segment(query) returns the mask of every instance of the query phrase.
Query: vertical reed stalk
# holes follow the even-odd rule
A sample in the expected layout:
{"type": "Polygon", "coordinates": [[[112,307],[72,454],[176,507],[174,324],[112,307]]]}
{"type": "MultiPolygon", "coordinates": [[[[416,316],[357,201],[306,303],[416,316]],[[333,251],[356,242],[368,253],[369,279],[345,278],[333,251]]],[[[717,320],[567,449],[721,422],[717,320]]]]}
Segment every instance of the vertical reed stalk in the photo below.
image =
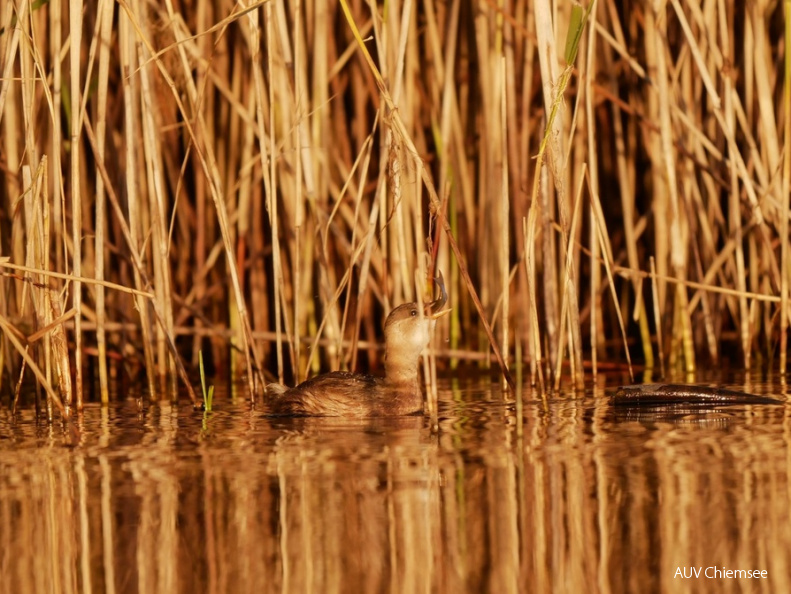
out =
{"type": "Polygon", "coordinates": [[[302,303],[304,297],[302,289],[302,277],[301,273],[302,249],[301,235],[304,223],[303,180],[303,150],[308,148],[302,144],[305,114],[303,110],[302,100],[303,82],[301,74],[303,70],[302,59],[302,38],[300,30],[301,19],[303,18],[302,9],[300,0],[295,0],[294,13],[293,39],[294,45],[294,62],[300,70],[294,78],[294,92],[297,123],[293,131],[293,140],[295,165],[294,186],[295,211],[294,228],[294,254],[298,255],[293,260],[292,271],[294,304],[293,317],[293,348],[294,358],[292,366],[296,384],[301,381],[300,373],[301,353],[300,329],[302,325],[301,315],[303,310],[302,303]]]}
{"type": "MultiPolygon", "coordinates": [[[[99,24],[99,65],[97,91],[97,118],[96,123],[97,149],[101,159],[105,159],[105,147],[111,40],[113,17],[113,4],[107,0],[102,0],[98,4],[99,24]]],[[[100,395],[102,403],[106,404],[109,400],[107,361],[107,344],[105,326],[106,322],[105,299],[105,289],[100,283],[95,286],[96,310],[96,332],[100,395]]],[[[95,277],[98,282],[105,279],[105,258],[106,240],[105,231],[107,224],[105,217],[105,194],[103,180],[98,170],[96,176],[95,207],[95,277]]]]}
{"type": "MultiPolygon", "coordinates": [[[[154,361],[160,394],[170,394],[171,398],[175,397],[174,387],[166,382],[171,377],[166,335],[172,335],[172,312],[169,295],[169,273],[167,269],[167,236],[162,194],[163,188],[163,178],[155,113],[157,101],[155,94],[152,68],[146,65],[149,61],[150,53],[144,42],[137,45],[138,59],[141,64],[138,74],[140,82],[140,121],[142,137],[142,155],[146,186],[144,195],[147,199],[147,203],[141,206],[141,215],[146,221],[142,229],[147,235],[144,241],[150,245],[149,253],[153,267],[153,272],[156,307],[164,316],[164,327],[155,324],[154,346],[156,355],[154,361]]],[[[141,41],[150,36],[146,20],[139,21],[141,41]]]]}
{"type": "MultiPolygon", "coordinates": [[[[273,82],[270,77],[268,89],[268,98],[269,146],[265,148],[269,155],[267,160],[263,144],[265,137],[263,130],[264,121],[263,114],[264,91],[259,68],[255,68],[256,85],[259,110],[258,111],[261,148],[262,168],[267,172],[265,176],[267,189],[267,208],[272,235],[273,265],[274,269],[273,298],[276,339],[277,377],[279,382],[283,383],[284,371],[282,338],[281,296],[283,289],[282,261],[281,260],[278,218],[275,132],[275,107],[273,82]]],[[[271,78],[273,71],[273,61],[274,43],[272,39],[272,5],[268,2],[264,9],[264,15],[268,48],[267,55],[267,67],[271,78]]],[[[254,37],[253,63],[255,64],[257,53],[257,41],[254,37]]],[[[257,23],[253,26],[258,31],[257,23]]]]}
{"type": "MultiPolygon", "coordinates": [[[[74,361],[76,405],[79,410],[83,405],[82,352],[82,284],[79,278],[82,274],[82,217],[80,161],[81,98],[80,71],[81,66],[82,18],[83,7],[82,0],[69,0],[70,70],[70,109],[71,113],[70,130],[70,181],[72,228],[72,272],[76,278],[72,284],[72,300],[76,315],[74,321],[74,361]]],[[[65,401],[66,406],[71,405],[71,398],[65,401]]]]}
{"type": "Polygon", "coordinates": [[[660,376],[665,378],[665,360],[663,344],[663,339],[662,322],[659,303],[656,267],[653,256],[649,259],[651,278],[651,286],[654,316],[654,321],[656,330],[657,350],[659,354],[660,370],[660,376]]]}
{"type": "Polygon", "coordinates": [[[538,201],[533,201],[529,209],[527,219],[523,221],[523,229],[526,273],[529,298],[529,318],[530,322],[529,329],[532,345],[530,362],[531,368],[531,385],[538,385],[542,393],[544,392],[544,382],[542,362],[542,352],[537,300],[538,291],[536,285],[536,269],[535,252],[538,214],[539,206],[538,201]]]}
{"type": "MultiPolygon", "coordinates": [[[[52,106],[50,131],[51,141],[49,148],[51,156],[49,178],[51,185],[49,193],[52,198],[52,227],[53,235],[56,239],[54,247],[54,266],[56,270],[64,270],[66,233],[63,232],[64,217],[62,209],[65,200],[63,196],[64,185],[62,177],[62,152],[63,146],[62,133],[63,125],[62,120],[63,110],[61,90],[63,86],[62,73],[62,61],[60,56],[62,43],[62,2],[51,3],[49,26],[50,38],[50,61],[52,69],[52,106]]],[[[0,120],[2,117],[2,105],[0,105],[0,120]]]]}
{"type": "MultiPolygon", "coordinates": [[[[132,140],[140,137],[136,114],[138,79],[136,75],[137,65],[131,19],[128,10],[119,14],[119,33],[121,74],[124,94],[124,130],[127,143],[125,147],[126,185],[129,228],[129,249],[134,252],[132,257],[141,260],[140,254],[141,248],[140,233],[142,226],[140,211],[140,194],[138,190],[138,174],[140,170],[137,158],[137,143],[132,140]]],[[[148,382],[149,393],[152,397],[158,393],[154,374],[155,368],[148,303],[140,295],[134,295],[135,307],[140,318],[141,338],[144,355],[145,372],[148,382]]],[[[142,290],[144,286],[140,270],[135,266],[133,270],[134,285],[136,289],[142,290]]],[[[137,6],[136,0],[132,0],[131,10],[135,10],[137,6]]]]}
{"type": "Polygon", "coordinates": [[[499,76],[501,104],[500,104],[502,151],[500,156],[502,164],[501,169],[500,221],[501,223],[499,249],[499,254],[501,282],[500,291],[502,298],[502,307],[501,318],[502,322],[501,337],[501,349],[505,366],[509,366],[510,332],[510,251],[509,218],[510,195],[509,190],[508,136],[508,116],[506,82],[507,73],[505,58],[500,61],[499,76]]]}
{"type": "MultiPolygon", "coordinates": [[[[598,142],[595,115],[593,108],[593,89],[592,82],[596,77],[596,73],[594,57],[596,53],[596,29],[598,6],[591,10],[592,20],[588,29],[588,39],[585,57],[586,61],[584,83],[585,117],[587,137],[587,158],[589,162],[588,174],[592,194],[599,195],[599,160],[596,148],[598,142]]],[[[601,284],[601,275],[598,263],[600,256],[599,244],[595,236],[595,228],[591,226],[589,234],[591,279],[590,294],[590,350],[592,379],[595,384],[597,376],[598,351],[601,345],[601,336],[598,330],[602,316],[599,288],[601,284]]],[[[589,218],[593,219],[593,208],[589,206],[589,218]]]]}

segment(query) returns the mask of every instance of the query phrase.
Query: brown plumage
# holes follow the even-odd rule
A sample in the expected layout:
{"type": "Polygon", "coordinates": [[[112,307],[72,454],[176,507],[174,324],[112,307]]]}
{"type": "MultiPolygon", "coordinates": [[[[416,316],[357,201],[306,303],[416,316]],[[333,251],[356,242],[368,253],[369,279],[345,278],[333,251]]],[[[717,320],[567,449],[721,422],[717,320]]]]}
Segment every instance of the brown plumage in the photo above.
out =
{"type": "Polygon", "coordinates": [[[289,389],[279,384],[271,384],[267,386],[270,414],[282,416],[324,416],[357,417],[397,416],[423,412],[423,398],[418,376],[418,365],[420,354],[428,344],[437,318],[451,310],[440,311],[448,299],[441,277],[436,281],[441,290],[440,298],[426,306],[422,316],[417,303],[408,303],[395,308],[388,317],[385,324],[385,377],[337,371],[318,376],[289,389]]]}

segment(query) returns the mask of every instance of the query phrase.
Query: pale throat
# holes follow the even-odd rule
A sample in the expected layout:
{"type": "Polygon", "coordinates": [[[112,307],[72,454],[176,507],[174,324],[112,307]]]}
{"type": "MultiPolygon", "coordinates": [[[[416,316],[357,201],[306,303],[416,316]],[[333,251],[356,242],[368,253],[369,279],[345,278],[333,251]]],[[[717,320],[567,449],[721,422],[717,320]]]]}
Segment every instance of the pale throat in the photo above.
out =
{"type": "Polygon", "coordinates": [[[407,336],[403,333],[399,332],[387,337],[385,353],[385,374],[387,382],[402,384],[418,382],[418,366],[420,355],[429,343],[429,333],[427,328],[418,335],[407,336]]]}

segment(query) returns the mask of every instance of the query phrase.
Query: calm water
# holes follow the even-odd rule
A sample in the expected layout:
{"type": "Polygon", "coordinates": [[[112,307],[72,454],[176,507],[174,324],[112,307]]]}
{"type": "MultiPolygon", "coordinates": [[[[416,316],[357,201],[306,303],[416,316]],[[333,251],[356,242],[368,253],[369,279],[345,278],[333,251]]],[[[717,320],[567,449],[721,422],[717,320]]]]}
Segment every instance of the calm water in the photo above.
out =
{"type": "MultiPolygon", "coordinates": [[[[737,407],[672,414],[621,413],[612,409],[602,386],[583,397],[562,396],[543,402],[527,388],[522,424],[514,408],[490,380],[441,384],[439,430],[423,418],[359,421],[317,419],[273,420],[243,397],[219,396],[211,414],[196,413],[187,405],[140,405],[132,398],[105,408],[89,405],[80,419],[81,444],[69,448],[63,428],[37,424],[30,409],[12,415],[5,400],[0,407],[0,592],[485,592],[791,592],[791,407],[737,407]],[[765,578],[727,577],[727,570],[763,570],[765,578]]],[[[786,398],[779,385],[741,382],[729,386],[786,398]]]]}

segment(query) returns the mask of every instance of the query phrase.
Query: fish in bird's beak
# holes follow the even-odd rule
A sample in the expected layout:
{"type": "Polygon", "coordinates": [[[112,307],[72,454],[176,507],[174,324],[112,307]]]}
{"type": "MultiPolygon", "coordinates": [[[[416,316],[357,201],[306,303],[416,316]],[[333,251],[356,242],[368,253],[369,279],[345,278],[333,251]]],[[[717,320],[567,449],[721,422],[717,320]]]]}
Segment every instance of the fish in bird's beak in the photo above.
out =
{"type": "Polygon", "coordinates": [[[444,279],[441,270],[438,275],[434,280],[440,290],[440,295],[438,299],[427,304],[427,313],[426,315],[432,319],[436,319],[450,312],[450,308],[443,310],[442,309],[447,302],[448,298],[444,283],[444,279]]]}

